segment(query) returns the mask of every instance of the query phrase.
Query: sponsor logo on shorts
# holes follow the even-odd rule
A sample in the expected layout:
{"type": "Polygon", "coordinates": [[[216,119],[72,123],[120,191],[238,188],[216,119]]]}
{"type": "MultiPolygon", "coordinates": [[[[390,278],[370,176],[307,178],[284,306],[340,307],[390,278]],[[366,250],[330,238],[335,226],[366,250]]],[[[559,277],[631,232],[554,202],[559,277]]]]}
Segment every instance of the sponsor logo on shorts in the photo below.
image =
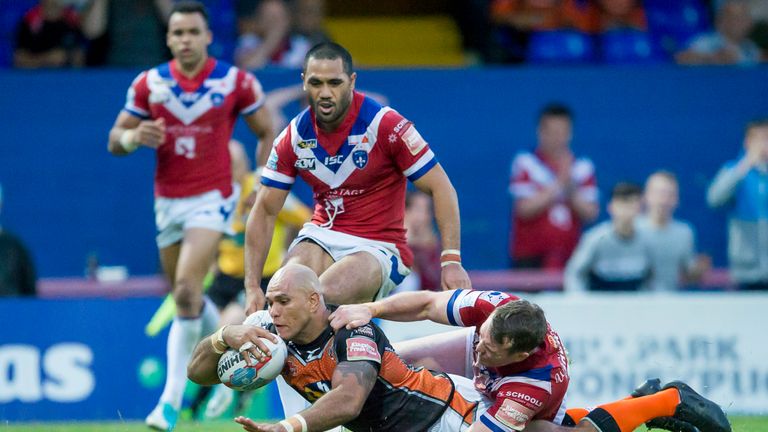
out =
{"type": "Polygon", "coordinates": [[[347,360],[353,361],[360,360],[367,360],[379,363],[381,362],[381,356],[374,341],[368,338],[354,337],[346,340],[347,360]]]}
{"type": "Polygon", "coordinates": [[[317,140],[315,139],[310,139],[308,140],[304,140],[300,141],[297,145],[300,149],[313,149],[317,147],[317,140]]]}
{"type": "Polygon", "coordinates": [[[503,424],[515,430],[523,430],[533,414],[533,411],[518,403],[510,399],[506,399],[498,410],[494,416],[494,418],[503,424]]]}

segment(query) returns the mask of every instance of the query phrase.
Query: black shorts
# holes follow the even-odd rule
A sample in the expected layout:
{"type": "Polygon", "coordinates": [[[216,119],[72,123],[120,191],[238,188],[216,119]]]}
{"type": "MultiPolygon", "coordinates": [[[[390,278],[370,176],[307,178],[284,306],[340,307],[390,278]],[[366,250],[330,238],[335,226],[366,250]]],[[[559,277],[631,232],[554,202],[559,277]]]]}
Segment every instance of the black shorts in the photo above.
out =
{"type": "MultiPolygon", "coordinates": [[[[208,296],[219,309],[223,309],[231,303],[236,302],[239,294],[244,291],[244,279],[230,276],[219,271],[216,275],[207,293],[208,296]]],[[[262,278],[261,288],[265,293],[270,278],[262,278]]]]}

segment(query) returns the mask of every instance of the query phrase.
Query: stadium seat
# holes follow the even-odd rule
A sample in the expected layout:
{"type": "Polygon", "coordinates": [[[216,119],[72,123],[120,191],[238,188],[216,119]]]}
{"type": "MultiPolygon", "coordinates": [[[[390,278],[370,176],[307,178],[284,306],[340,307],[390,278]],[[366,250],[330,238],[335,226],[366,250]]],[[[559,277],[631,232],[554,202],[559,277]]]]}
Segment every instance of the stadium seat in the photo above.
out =
{"type": "Polygon", "coordinates": [[[678,0],[674,1],[664,0],[646,0],[644,4],[646,11],[649,29],[654,47],[662,50],[670,56],[676,52],[685,48],[693,37],[700,33],[709,31],[711,27],[711,21],[709,12],[703,0],[678,0]]]}
{"type": "Polygon", "coordinates": [[[633,64],[662,62],[666,59],[652,43],[650,35],[646,32],[630,29],[616,29],[601,34],[598,38],[601,51],[601,59],[604,63],[615,64],[633,64]]]}
{"type": "Polygon", "coordinates": [[[531,35],[528,47],[527,58],[529,62],[542,64],[545,63],[576,63],[589,62],[595,60],[595,49],[594,42],[591,36],[580,32],[568,30],[557,30],[555,31],[547,31],[535,32],[531,35]]]}

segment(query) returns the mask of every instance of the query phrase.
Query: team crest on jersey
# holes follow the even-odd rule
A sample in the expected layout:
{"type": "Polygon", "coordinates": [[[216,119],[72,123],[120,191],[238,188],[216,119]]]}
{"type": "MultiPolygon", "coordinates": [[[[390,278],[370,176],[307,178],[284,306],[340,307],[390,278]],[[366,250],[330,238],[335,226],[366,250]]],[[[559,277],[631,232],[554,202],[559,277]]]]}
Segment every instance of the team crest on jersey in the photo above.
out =
{"type": "Polygon", "coordinates": [[[368,152],[364,150],[355,150],[352,154],[352,159],[355,166],[359,169],[364,169],[368,162],[368,152]]]}
{"type": "Polygon", "coordinates": [[[482,297],[484,300],[494,305],[494,306],[498,306],[501,301],[507,298],[507,295],[503,293],[496,291],[491,292],[483,293],[482,297]]]}
{"type": "Polygon", "coordinates": [[[300,141],[297,145],[300,149],[313,149],[317,147],[317,140],[315,139],[307,139],[309,140],[304,140],[300,141]]]}
{"type": "Polygon", "coordinates": [[[210,95],[211,100],[211,104],[215,107],[221,106],[224,101],[224,97],[225,96],[220,93],[214,93],[210,95]]]}

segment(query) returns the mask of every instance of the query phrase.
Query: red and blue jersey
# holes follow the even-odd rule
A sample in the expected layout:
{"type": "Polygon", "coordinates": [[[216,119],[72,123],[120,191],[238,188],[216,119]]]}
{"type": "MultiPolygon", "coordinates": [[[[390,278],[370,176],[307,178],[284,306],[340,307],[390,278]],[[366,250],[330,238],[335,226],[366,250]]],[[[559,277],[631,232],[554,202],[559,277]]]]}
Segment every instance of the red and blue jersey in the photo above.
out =
{"type": "MultiPolygon", "coordinates": [[[[498,367],[486,367],[478,363],[476,352],[473,352],[474,381],[476,389],[492,401],[492,406],[479,418],[486,427],[496,432],[522,430],[531,420],[547,420],[560,424],[565,413],[565,407],[563,403],[569,380],[566,352],[557,333],[548,325],[544,341],[523,361],[498,367]]],[[[450,299],[446,310],[449,322],[455,326],[476,327],[474,345],[476,345],[479,337],[479,329],[497,307],[520,299],[515,296],[501,292],[487,291],[457,290],[450,299]]]]}
{"type": "Polygon", "coordinates": [[[223,196],[231,195],[231,172],[228,145],[238,114],[249,115],[259,109],[264,102],[264,95],[261,85],[253,75],[228,64],[211,58],[194,78],[187,78],[180,73],[175,60],[143,72],[136,78],[129,89],[124,110],[141,119],[165,119],[166,139],[156,152],[157,164],[155,179],[155,192],[158,196],[176,198],[192,196],[213,190],[220,190],[223,196]]]}
{"type": "Polygon", "coordinates": [[[311,223],[336,231],[368,239],[391,243],[397,245],[404,263],[410,267],[413,257],[405,242],[404,215],[406,180],[416,181],[437,164],[435,156],[412,123],[391,108],[383,106],[360,93],[355,92],[347,116],[334,132],[326,132],[318,128],[312,108],[308,108],[294,118],[277,138],[261,180],[264,185],[288,190],[299,176],[312,187],[316,204],[311,223]]]}

